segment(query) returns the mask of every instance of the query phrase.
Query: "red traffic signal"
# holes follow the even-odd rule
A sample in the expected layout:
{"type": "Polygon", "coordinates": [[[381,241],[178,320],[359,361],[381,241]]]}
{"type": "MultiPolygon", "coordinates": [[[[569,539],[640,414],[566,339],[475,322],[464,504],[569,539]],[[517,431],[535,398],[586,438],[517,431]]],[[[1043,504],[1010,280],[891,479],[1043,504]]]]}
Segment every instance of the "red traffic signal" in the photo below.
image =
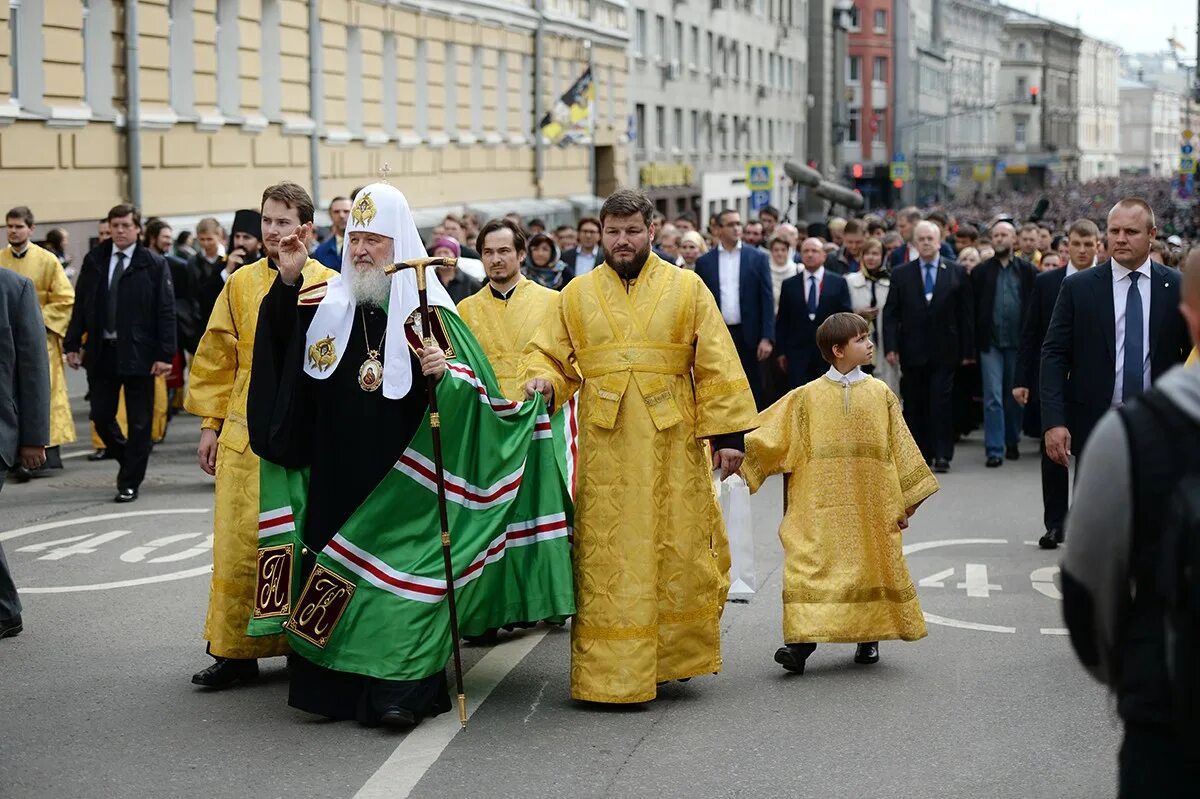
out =
{"type": "Polygon", "coordinates": [[[852,167],[852,176],[857,179],[862,178],[864,172],[862,163],[855,163],[852,167]]]}
{"type": "Polygon", "coordinates": [[[904,185],[904,180],[898,178],[893,180],[893,184],[894,188],[898,189],[902,189],[904,185]]]}
{"type": "Polygon", "coordinates": [[[1039,92],[1039,88],[1037,86],[1033,86],[1029,88],[1030,101],[1031,105],[1037,105],[1039,92]]]}

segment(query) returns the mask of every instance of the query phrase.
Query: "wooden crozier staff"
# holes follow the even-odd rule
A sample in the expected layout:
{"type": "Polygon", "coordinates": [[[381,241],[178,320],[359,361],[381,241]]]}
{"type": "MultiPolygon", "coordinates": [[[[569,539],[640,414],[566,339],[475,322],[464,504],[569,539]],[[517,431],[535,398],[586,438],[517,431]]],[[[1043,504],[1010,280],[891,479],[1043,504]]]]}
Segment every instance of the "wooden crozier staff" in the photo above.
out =
{"type": "MultiPolygon", "coordinates": [[[[426,381],[441,531],[441,541],[447,587],[447,595],[460,722],[464,729],[467,725],[467,712],[456,603],[445,487],[442,444],[440,434],[440,418],[438,409],[435,378],[427,374],[426,381]]],[[[384,268],[385,274],[392,274],[405,269],[414,269],[417,284],[423,336],[423,346],[427,348],[434,345],[427,288],[427,267],[455,266],[457,259],[425,257],[392,264],[384,268]]]]}

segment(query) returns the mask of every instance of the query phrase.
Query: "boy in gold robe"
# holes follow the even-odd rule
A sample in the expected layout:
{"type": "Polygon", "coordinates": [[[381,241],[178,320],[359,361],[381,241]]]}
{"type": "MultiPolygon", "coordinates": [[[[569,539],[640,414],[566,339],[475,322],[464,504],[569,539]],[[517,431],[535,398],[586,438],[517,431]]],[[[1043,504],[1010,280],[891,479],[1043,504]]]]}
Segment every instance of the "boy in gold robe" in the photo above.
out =
{"type": "Polygon", "coordinates": [[[722,480],[735,472],[743,459],[743,433],[755,426],[755,405],[734,344],[712,293],[694,272],[680,269],[651,253],[653,205],[642,192],[621,189],[606,199],[600,214],[605,262],[563,287],[559,308],[536,333],[526,353],[527,397],[544,396],[555,412],[579,389],[579,440],[574,547],[577,611],[571,630],[571,696],[579,700],[607,703],[641,703],[656,698],[658,684],[720,671],[720,618],[729,587],[730,550],[713,488],[712,469],[720,468],[722,480]],[[705,441],[713,443],[711,460],[705,441]]]}
{"type": "Polygon", "coordinates": [[[521,367],[522,354],[535,333],[558,308],[558,293],[524,277],[520,270],[526,255],[526,236],[517,224],[508,219],[496,219],[487,223],[480,233],[477,244],[489,281],[476,293],[458,303],[458,312],[480,342],[507,399],[518,401],[525,400],[523,373],[521,367]]]}
{"type": "Polygon", "coordinates": [[[754,493],[771,474],[790,474],[787,508],[779,533],[785,552],[784,645],[775,653],[775,661],[791,672],[801,673],[818,642],[858,644],[855,663],[877,663],[879,640],[920,640],[927,632],[917,596],[902,553],[901,532],[919,505],[939,487],[902,417],[898,400],[885,383],[862,372],[861,367],[873,361],[874,349],[867,323],[855,313],[831,315],[816,331],[817,345],[831,369],[823,376],[791,392],[761,413],[757,430],[746,436],[746,456],[740,470],[754,493]]]}
{"type": "MultiPolygon", "coordinates": [[[[263,196],[261,224],[267,257],[237,269],[229,274],[213,308],[193,360],[185,410],[203,418],[198,453],[200,469],[216,477],[213,546],[214,565],[204,635],[215,663],[192,676],[192,683],[216,690],[258,677],[257,658],[288,654],[289,649],[284,636],[249,637],[246,632],[255,601],[259,513],[259,459],[249,446],[247,423],[247,401],[259,307],[278,274],[275,262],[279,239],[313,220],[313,205],[306,192],[296,184],[285,183],[267,188],[263,196]]],[[[305,285],[328,279],[335,273],[310,258],[301,271],[305,285]]]]}
{"type": "Polygon", "coordinates": [[[8,246],[0,251],[0,266],[29,278],[33,281],[44,322],[50,374],[50,437],[46,452],[46,464],[32,472],[21,467],[17,467],[18,479],[25,479],[47,468],[62,468],[59,446],[76,440],[74,421],[70,408],[63,364],[62,344],[74,305],[75,291],[56,255],[30,241],[34,230],[34,219],[30,208],[20,206],[7,211],[6,222],[8,246]]]}

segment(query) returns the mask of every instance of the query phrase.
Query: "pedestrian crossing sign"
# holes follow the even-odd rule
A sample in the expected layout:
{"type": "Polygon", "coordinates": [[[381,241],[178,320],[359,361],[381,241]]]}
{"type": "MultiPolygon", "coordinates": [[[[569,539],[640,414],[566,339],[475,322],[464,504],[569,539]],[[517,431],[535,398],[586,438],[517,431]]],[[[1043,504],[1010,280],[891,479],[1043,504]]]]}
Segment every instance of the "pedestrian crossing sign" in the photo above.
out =
{"type": "Polygon", "coordinates": [[[903,161],[894,161],[890,163],[889,176],[891,180],[910,180],[910,168],[908,163],[903,161]]]}
{"type": "Polygon", "coordinates": [[[772,188],[772,166],[771,162],[748,162],[746,168],[746,188],[752,191],[763,190],[768,190],[772,188]]]}
{"type": "Polygon", "coordinates": [[[1196,170],[1196,158],[1193,156],[1184,156],[1180,158],[1179,167],[1179,174],[1189,175],[1194,174],[1196,170]]]}

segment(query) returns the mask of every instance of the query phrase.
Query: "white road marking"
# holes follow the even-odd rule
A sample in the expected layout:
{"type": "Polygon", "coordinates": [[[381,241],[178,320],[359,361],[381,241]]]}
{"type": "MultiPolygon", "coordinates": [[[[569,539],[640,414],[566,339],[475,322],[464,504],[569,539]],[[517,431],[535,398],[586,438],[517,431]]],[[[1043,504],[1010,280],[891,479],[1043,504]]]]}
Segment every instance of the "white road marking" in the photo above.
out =
{"type": "Polygon", "coordinates": [[[201,555],[211,552],[213,544],[213,535],[209,534],[202,542],[194,546],[176,553],[164,555],[150,559],[148,563],[168,563],[177,562],[201,555]]]}
{"type": "Polygon", "coordinates": [[[1001,587],[996,584],[989,584],[986,565],[982,564],[967,563],[965,569],[965,581],[958,583],[957,588],[966,589],[967,597],[988,598],[991,591],[1002,591],[1001,587]]]}
{"type": "Polygon", "coordinates": [[[544,696],[545,691],[549,683],[549,680],[544,680],[535,699],[531,705],[530,712],[524,717],[523,722],[524,724],[528,724],[531,718],[535,715],[540,704],[544,696]]]}
{"type": "MultiPolygon", "coordinates": [[[[355,795],[354,799],[406,799],[426,772],[433,766],[461,729],[456,709],[424,722],[404,738],[388,759],[355,795]]],[[[465,676],[465,689],[468,700],[468,716],[472,715],[483,703],[497,685],[515,668],[544,637],[548,631],[541,629],[528,632],[496,646],[481,659],[465,676]]]]}
{"type": "Polygon", "coordinates": [[[924,617],[927,622],[937,625],[972,630],[1003,633],[1015,633],[1017,628],[1013,627],[986,624],[957,620],[932,614],[925,612],[924,617]]]}
{"type": "Polygon", "coordinates": [[[89,538],[91,534],[86,533],[78,535],[30,545],[17,549],[16,552],[39,552],[51,549],[55,547],[89,538]]]}
{"type": "Polygon", "coordinates": [[[980,544],[1008,544],[1007,539],[964,538],[960,539],[937,540],[908,544],[903,547],[903,554],[906,556],[930,549],[948,546],[980,544]]]}
{"type": "MultiPolygon", "coordinates": [[[[148,554],[161,547],[177,542],[203,536],[203,533],[182,533],[166,536],[150,541],[145,545],[132,548],[121,554],[120,558],[123,562],[132,563],[142,562],[148,554]]],[[[160,558],[152,562],[163,562],[160,558]]]]}
{"type": "Polygon", "coordinates": [[[952,567],[922,579],[918,581],[918,585],[922,587],[944,587],[944,581],[952,577],[956,570],[952,567]]]}
{"type": "Polygon", "coordinates": [[[91,454],[95,450],[87,449],[80,450],[75,450],[60,454],[60,458],[63,460],[74,459],[84,457],[91,454]]]}
{"type": "Polygon", "coordinates": [[[1040,631],[1042,635],[1064,636],[1069,635],[1069,631],[1064,628],[1041,628],[1040,631]]]}
{"type": "Polygon", "coordinates": [[[0,532],[0,543],[25,535],[93,522],[106,521],[136,517],[178,514],[206,514],[211,512],[211,508],[180,508],[174,509],[127,511],[110,513],[42,523],[0,532]]]}
{"type": "Polygon", "coordinates": [[[178,580],[211,573],[213,567],[209,565],[182,571],[160,575],[87,585],[42,587],[19,587],[18,592],[24,594],[47,594],[81,592],[115,589],[178,580]]]}
{"type": "Polygon", "coordinates": [[[129,534],[131,530],[114,530],[106,533],[100,534],[83,539],[66,547],[56,549],[38,558],[38,560],[60,560],[73,555],[94,554],[100,546],[129,534]]]}
{"type": "Polygon", "coordinates": [[[1032,587],[1040,593],[1052,599],[1061,601],[1063,597],[1060,590],[1054,581],[1054,576],[1060,571],[1060,567],[1056,566],[1048,566],[1034,570],[1030,576],[1032,587]]]}

